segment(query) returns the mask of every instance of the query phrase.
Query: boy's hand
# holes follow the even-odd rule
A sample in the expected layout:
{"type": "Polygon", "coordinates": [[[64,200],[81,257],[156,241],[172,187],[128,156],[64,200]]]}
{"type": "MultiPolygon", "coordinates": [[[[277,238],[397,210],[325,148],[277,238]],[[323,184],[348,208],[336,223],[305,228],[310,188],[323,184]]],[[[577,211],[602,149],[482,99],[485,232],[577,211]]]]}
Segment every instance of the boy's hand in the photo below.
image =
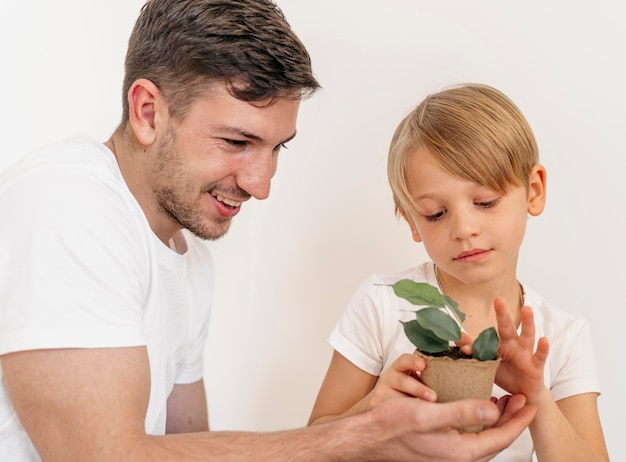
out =
{"type": "Polygon", "coordinates": [[[549,350],[548,340],[544,337],[540,338],[537,344],[537,350],[533,353],[535,341],[535,328],[532,309],[524,305],[521,310],[521,332],[519,336],[506,307],[504,301],[500,298],[495,298],[494,303],[500,340],[499,355],[503,358],[496,374],[495,383],[510,393],[526,395],[528,403],[535,403],[545,389],[544,379],[544,368],[549,350]]]}
{"type": "Polygon", "coordinates": [[[436,401],[436,395],[434,391],[422,383],[419,378],[419,373],[425,369],[426,365],[425,361],[420,357],[410,354],[401,354],[392,364],[379,378],[374,388],[369,394],[369,408],[372,409],[376,407],[386,400],[403,396],[413,396],[428,401],[436,401]]]}

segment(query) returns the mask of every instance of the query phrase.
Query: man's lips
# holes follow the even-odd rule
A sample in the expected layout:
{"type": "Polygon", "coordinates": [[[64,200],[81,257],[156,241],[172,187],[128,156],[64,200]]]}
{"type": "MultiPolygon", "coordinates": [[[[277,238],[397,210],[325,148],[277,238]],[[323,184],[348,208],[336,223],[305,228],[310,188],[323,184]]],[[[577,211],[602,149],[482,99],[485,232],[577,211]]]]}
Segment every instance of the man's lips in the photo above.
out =
{"type": "Polygon", "coordinates": [[[242,201],[239,201],[227,198],[218,194],[211,193],[217,200],[231,207],[239,207],[242,203],[242,201]]]}
{"type": "Polygon", "coordinates": [[[240,211],[240,207],[243,202],[242,200],[236,200],[229,198],[227,198],[217,193],[212,193],[209,194],[213,199],[217,210],[220,215],[224,217],[229,218],[233,217],[240,211]]]}
{"type": "Polygon", "coordinates": [[[481,260],[487,256],[491,251],[491,249],[474,249],[462,252],[454,258],[455,261],[466,262],[473,262],[481,260]]]}

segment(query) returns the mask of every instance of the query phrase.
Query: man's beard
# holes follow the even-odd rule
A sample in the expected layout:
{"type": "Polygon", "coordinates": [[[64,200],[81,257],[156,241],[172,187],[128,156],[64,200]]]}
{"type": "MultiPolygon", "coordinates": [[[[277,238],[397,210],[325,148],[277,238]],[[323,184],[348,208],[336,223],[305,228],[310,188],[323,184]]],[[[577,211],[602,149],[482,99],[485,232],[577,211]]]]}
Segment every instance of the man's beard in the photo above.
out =
{"type": "Polygon", "coordinates": [[[224,236],[230,227],[231,218],[223,217],[214,218],[212,223],[208,224],[203,221],[203,215],[199,213],[197,208],[180,198],[176,190],[172,188],[163,188],[159,191],[155,191],[155,198],[161,210],[166,213],[178,223],[181,227],[186,229],[199,238],[207,240],[216,240],[224,236]]]}
{"type": "MultiPolygon", "coordinates": [[[[205,218],[201,212],[201,201],[185,166],[178,153],[174,129],[169,128],[158,152],[155,168],[157,177],[160,181],[160,186],[152,192],[155,202],[161,211],[168,215],[182,227],[186,229],[199,238],[209,240],[216,240],[225,235],[229,228],[232,220],[230,217],[218,217],[207,223],[205,218]],[[185,197],[196,197],[195,200],[185,199],[185,197]]],[[[204,194],[209,194],[211,187],[207,187],[204,194]]]]}

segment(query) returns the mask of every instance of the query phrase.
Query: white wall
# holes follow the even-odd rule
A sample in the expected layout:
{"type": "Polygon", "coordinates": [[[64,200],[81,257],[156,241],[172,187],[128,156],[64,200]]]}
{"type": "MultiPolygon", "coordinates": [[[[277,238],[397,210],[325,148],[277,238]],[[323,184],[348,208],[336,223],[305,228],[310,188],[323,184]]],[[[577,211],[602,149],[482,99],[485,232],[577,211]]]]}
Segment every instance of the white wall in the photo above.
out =
{"type": "MultiPolygon", "coordinates": [[[[626,284],[626,212],[625,161],[622,138],[626,125],[624,33],[617,2],[516,1],[328,0],[278,0],[286,15],[309,49],[324,90],[302,105],[298,136],[283,154],[270,201],[247,203],[228,236],[212,245],[218,270],[213,323],[206,363],[211,417],[213,428],[269,430],[304,425],[331,355],[325,339],[355,287],[370,273],[401,269],[426,258],[422,248],[413,243],[404,224],[395,219],[385,175],[386,148],[396,124],[427,93],[449,84],[471,80],[500,87],[521,107],[535,131],[548,173],[549,204],[541,217],[531,220],[520,265],[520,278],[556,304],[590,319],[604,390],[599,406],[612,459],[623,460],[626,453],[620,441],[618,421],[626,410],[623,379],[617,377],[626,306],[620,295],[626,284]]],[[[3,93],[1,169],[31,148],[81,130],[103,141],[119,121],[120,88],[126,40],[143,0],[110,0],[106,2],[24,0],[0,5],[0,50],[4,60],[0,77],[3,93]]]]}

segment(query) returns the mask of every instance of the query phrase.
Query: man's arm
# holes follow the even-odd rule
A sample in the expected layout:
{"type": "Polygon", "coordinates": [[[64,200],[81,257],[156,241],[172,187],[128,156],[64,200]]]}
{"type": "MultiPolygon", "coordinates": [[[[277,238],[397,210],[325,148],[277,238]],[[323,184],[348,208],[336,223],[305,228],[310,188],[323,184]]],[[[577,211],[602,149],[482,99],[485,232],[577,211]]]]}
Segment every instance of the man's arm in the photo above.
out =
{"type": "Polygon", "coordinates": [[[144,422],[149,398],[150,376],[146,347],[119,348],[36,350],[11,353],[2,356],[0,360],[8,392],[17,414],[43,461],[63,461],[76,460],[87,461],[112,460],[123,461],[145,435],[144,422]]]}
{"type": "Polygon", "coordinates": [[[206,394],[203,379],[194,383],[175,385],[167,401],[167,411],[166,434],[181,433],[188,433],[209,430],[206,394]]]}
{"type": "Polygon", "coordinates": [[[144,420],[148,403],[150,380],[147,352],[144,347],[128,348],[41,350],[11,353],[1,357],[4,378],[12,401],[19,417],[44,462],[74,460],[85,461],[196,461],[211,460],[239,462],[265,460],[283,461],[386,460],[422,461],[444,459],[463,461],[488,460],[512,442],[530,422],[535,412],[534,407],[522,407],[524,400],[516,399],[503,424],[477,434],[461,434],[451,428],[474,424],[489,425],[495,423],[499,414],[495,404],[483,400],[438,404],[412,398],[391,399],[370,412],[313,427],[273,433],[229,432],[204,432],[158,436],[145,435],[144,420]]]}

